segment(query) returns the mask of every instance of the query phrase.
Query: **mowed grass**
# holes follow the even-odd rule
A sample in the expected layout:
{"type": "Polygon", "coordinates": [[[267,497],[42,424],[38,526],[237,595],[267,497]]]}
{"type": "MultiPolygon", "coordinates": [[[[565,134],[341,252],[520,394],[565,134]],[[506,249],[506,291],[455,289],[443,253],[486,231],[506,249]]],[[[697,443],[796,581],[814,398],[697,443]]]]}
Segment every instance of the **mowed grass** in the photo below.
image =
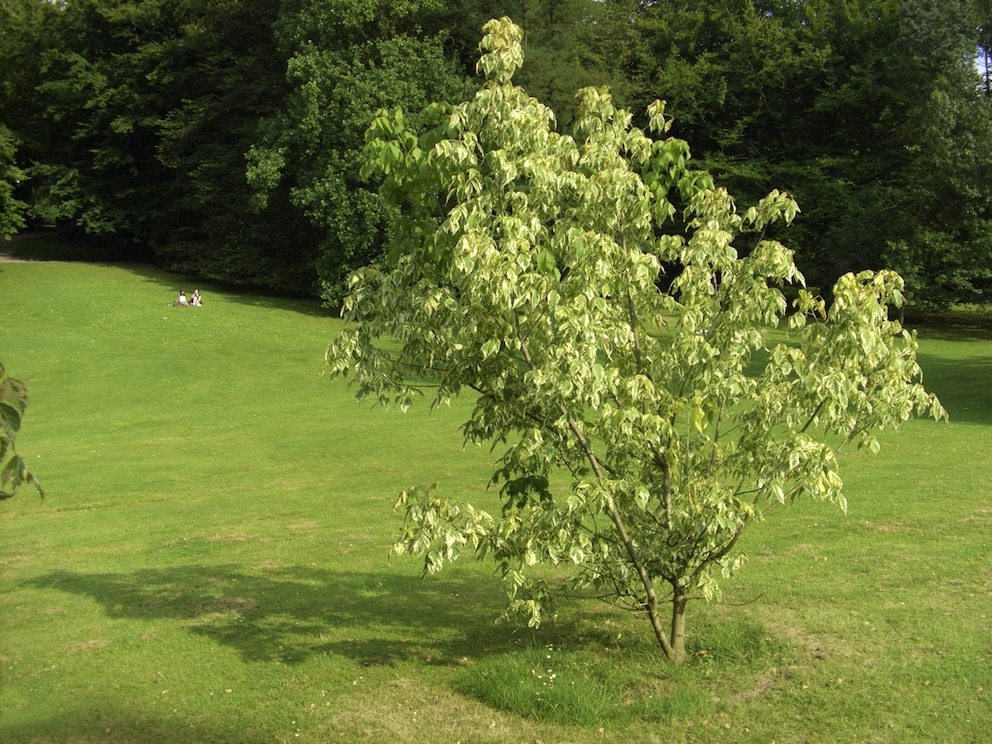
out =
{"type": "Polygon", "coordinates": [[[204,308],[173,308],[170,301],[192,281],[143,267],[42,262],[0,265],[0,360],[29,386],[30,404],[18,446],[48,491],[44,502],[28,489],[0,506],[0,742],[267,742],[282,741],[555,742],[685,742],[986,741],[992,722],[992,336],[986,328],[955,325],[920,329],[927,384],[942,397],[952,422],[915,421],[884,437],[880,456],[846,453],[843,463],[850,513],[808,502],[779,510],[746,538],[750,562],[726,587],[728,604],[690,606],[691,662],[677,669],[664,663],[641,620],[589,600],[565,603],[557,623],[534,633],[492,623],[504,601],[490,567],[465,560],[443,576],[422,581],[418,561],[388,557],[402,517],[390,508],[400,488],[437,481],[440,491],[492,507],[495,496],[485,491],[493,455],[481,448],[463,449],[458,429],[469,402],[429,414],[426,404],[405,414],[357,406],[347,385],[321,376],[323,350],[341,325],[313,303],[250,295],[202,284],[204,308]]]}

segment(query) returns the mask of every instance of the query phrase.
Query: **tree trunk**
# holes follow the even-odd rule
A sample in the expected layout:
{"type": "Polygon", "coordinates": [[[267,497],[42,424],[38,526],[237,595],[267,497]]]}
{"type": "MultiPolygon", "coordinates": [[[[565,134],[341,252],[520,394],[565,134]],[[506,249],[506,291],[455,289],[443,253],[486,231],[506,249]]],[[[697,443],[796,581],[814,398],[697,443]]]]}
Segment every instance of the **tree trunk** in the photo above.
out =
{"type": "Polygon", "coordinates": [[[675,650],[671,644],[662,627],[662,622],[658,612],[658,607],[657,598],[653,591],[653,587],[648,586],[648,592],[647,601],[644,605],[648,615],[648,618],[656,637],[666,656],[670,661],[677,661],[675,650]]]}
{"type": "Polygon", "coordinates": [[[685,587],[676,582],[672,582],[672,608],[671,631],[669,641],[672,652],[670,658],[677,663],[683,662],[686,658],[685,614],[688,597],[685,587]]]}

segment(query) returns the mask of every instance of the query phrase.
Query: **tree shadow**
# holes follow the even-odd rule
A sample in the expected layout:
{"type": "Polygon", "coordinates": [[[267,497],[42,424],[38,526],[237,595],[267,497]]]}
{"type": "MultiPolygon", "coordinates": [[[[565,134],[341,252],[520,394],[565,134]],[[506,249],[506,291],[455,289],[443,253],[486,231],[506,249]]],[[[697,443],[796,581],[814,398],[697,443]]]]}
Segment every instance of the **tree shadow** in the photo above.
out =
{"type": "Polygon", "coordinates": [[[992,314],[985,312],[948,312],[941,314],[924,314],[908,316],[903,323],[908,329],[916,331],[921,339],[960,342],[973,341],[986,342],[992,339],[992,314]]]}
{"type": "MultiPolygon", "coordinates": [[[[245,662],[280,662],[295,665],[318,653],[341,656],[367,666],[388,665],[407,660],[435,664],[450,664],[464,658],[480,658],[491,653],[501,653],[522,641],[515,627],[493,623],[505,599],[495,581],[480,581],[476,578],[421,579],[389,573],[342,573],[321,568],[281,567],[251,573],[236,565],[148,568],[126,573],[81,573],[58,571],[30,580],[25,587],[55,589],[87,597],[99,603],[108,617],[140,620],[174,619],[192,632],[238,651],[245,662]]],[[[569,632],[567,625],[550,629],[554,637],[569,632]]]]}
{"type": "Polygon", "coordinates": [[[263,308],[284,310],[314,317],[336,318],[338,313],[323,306],[318,299],[311,297],[287,296],[252,287],[240,287],[212,280],[194,278],[187,275],[172,273],[149,264],[137,263],[113,263],[114,267],[135,275],[140,281],[161,286],[164,301],[171,302],[180,288],[186,288],[189,295],[194,287],[200,289],[204,296],[204,310],[209,309],[211,301],[221,297],[228,302],[263,308]]]}
{"type": "Polygon", "coordinates": [[[943,356],[918,353],[917,360],[924,372],[924,384],[928,391],[937,395],[953,423],[992,424],[992,359],[988,356],[975,356],[951,359],[943,356]]]}
{"type": "Polygon", "coordinates": [[[87,742],[99,741],[108,744],[121,744],[137,742],[168,742],[172,744],[229,744],[234,741],[243,744],[260,744],[273,742],[272,733],[263,731],[247,731],[234,720],[213,726],[208,725],[201,721],[192,724],[178,716],[167,718],[129,709],[127,706],[107,707],[103,705],[98,712],[71,708],[55,718],[18,725],[4,724],[0,731],[5,742],[54,742],[58,741],[87,742]]]}
{"type": "Polygon", "coordinates": [[[161,286],[167,302],[173,300],[178,289],[182,287],[208,289],[211,295],[242,304],[293,311],[318,317],[337,317],[337,310],[324,307],[319,300],[304,293],[279,292],[268,288],[250,285],[240,285],[165,270],[154,265],[150,253],[136,252],[133,245],[96,244],[91,241],[74,239],[70,232],[61,229],[16,234],[10,241],[0,241],[0,256],[14,261],[52,261],[110,266],[133,274],[143,280],[161,286]]]}
{"type": "MultiPolygon", "coordinates": [[[[548,625],[538,633],[492,622],[506,600],[495,579],[480,581],[477,573],[438,580],[389,572],[341,572],[319,567],[281,566],[249,570],[235,563],[212,566],[184,565],[111,573],[88,573],[59,570],[23,582],[20,588],[64,591],[96,602],[107,617],[137,623],[167,621],[192,634],[234,650],[245,664],[278,662],[292,667],[319,656],[339,657],[368,668],[405,663],[453,667],[512,652],[521,647],[554,643],[584,633],[585,639],[597,638],[602,647],[616,631],[589,628],[597,613],[582,613],[580,632],[573,621],[548,625]]],[[[243,742],[249,744],[272,741],[272,731],[243,731],[243,720],[186,720],[180,712],[171,716],[128,708],[127,703],[92,705],[81,699],[56,718],[0,727],[0,739],[15,741],[51,741],[70,734],[73,741],[243,742]]]]}

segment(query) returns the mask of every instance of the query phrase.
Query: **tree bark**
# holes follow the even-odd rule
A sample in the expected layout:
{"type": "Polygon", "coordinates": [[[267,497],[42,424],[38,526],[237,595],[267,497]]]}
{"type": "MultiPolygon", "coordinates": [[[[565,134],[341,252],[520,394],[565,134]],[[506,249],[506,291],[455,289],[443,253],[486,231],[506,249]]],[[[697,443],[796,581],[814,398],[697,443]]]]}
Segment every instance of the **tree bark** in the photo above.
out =
{"type": "Polygon", "coordinates": [[[683,662],[687,655],[686,651],[685,614],[688,597],[685,587],[676,582],[672,582],[672,608],[671,631],[669,641],[672,652],[671,659],[677,663],[683,662]]]}
{"type": "MultiPolygon", "coordinates": [[[[647,592],[647,600],[644,606],[654,633],[667,658],[672,661],[677,661],[675,650],[665,633],[662,624],[661,617],[659,616],[657,598],[652,586],[649,582],[645,584],[647,592]]],[[[642,581],[644,577],[642,573],[642,581]]]]}

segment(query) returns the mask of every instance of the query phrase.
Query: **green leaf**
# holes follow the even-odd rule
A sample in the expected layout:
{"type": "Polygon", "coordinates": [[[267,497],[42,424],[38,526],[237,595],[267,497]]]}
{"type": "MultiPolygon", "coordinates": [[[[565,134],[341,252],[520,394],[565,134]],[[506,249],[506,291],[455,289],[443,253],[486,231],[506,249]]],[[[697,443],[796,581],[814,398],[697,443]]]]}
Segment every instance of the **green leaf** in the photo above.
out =
{"type": "Polygon", "coordinates": [[[537,253],[537,267],[540,272],[546,274],[557,274],[556,262],[553,254],[550,250],[542,249],[537,253]]]}
{"type": "Polygon", "coordinates": [[[0,419],[2,419],[4,427],[12,433],[18,432],[21,426],[22,419],[20,411],[12,405],[6,402],[0,401],[0,419]]]}

